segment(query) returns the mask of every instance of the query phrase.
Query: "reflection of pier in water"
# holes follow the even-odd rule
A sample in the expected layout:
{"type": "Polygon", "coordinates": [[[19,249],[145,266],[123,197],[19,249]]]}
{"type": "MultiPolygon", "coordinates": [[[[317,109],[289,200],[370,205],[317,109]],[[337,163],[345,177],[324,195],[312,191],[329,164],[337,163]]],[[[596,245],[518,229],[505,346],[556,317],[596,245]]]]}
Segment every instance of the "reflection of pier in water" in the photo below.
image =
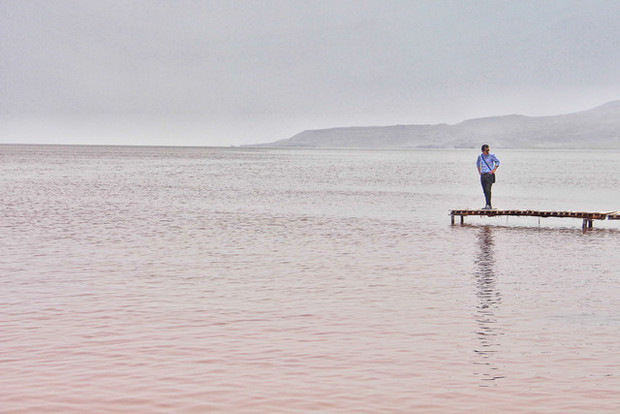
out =
{"type": "Polygon", "coordinates": [[[478,301],[475,317],[477,322],[477,329],[476,336],[480,344],[480,348],[474,351],[482,358],[476,365],[480,365],[481,370],[475,374],[482,375],[482,381],[493,381],[504,377],[499,372],[494,360],[500,345],[499,339],[503,334],[497,326],[497,319],[495,312],[499,309],[501,302],[501,294],[497,289],[495,272],[494,243],[491,227],[485,226],[480,231],[478,249],[479,253],[475,261],[477,267],[475,271],[475,291],[478,301]]]}

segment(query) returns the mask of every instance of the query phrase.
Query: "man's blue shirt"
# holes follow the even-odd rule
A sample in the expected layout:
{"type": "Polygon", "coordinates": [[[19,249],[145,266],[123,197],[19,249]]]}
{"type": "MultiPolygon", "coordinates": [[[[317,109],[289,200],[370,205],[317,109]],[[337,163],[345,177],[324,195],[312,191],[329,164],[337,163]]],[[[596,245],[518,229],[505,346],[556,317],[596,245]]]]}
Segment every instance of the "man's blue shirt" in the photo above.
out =
{"type": "Polygon", "coordinates": [[[480,154],[478,157],[476,164],[477,167],[480,167],[481,174],[488,173],[493,169],[499,166],[500,162],[494,154],[490,154],[487,156],[480,154]],[[484,156],[484,161],[483,159],[484,156]]]}

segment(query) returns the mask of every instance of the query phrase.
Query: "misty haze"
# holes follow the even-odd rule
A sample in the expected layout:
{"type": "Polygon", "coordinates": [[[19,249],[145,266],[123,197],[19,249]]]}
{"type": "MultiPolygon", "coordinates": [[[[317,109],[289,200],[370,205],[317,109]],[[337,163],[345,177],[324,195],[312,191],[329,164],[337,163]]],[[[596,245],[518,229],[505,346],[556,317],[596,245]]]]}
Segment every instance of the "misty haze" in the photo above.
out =
{"type": "Polygon", "coordinates": [[[0,362],[1,413],[188,413],[334,413],[618,413],[620,397],[620,0],[0,0],[0,362]]]}

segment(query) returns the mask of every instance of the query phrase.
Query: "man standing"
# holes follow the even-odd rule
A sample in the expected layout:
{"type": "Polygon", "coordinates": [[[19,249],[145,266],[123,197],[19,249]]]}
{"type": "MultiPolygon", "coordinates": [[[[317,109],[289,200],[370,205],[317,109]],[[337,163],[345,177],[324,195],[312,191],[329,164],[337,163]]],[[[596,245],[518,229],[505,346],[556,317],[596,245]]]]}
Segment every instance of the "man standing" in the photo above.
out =
{"type": "Polygon", "coordinates": [[[478,157],[476,165],[481,178],[481,183],[485,197],[486,203],[485,207],[482,209],[492,209],[491,200],[491,189],[492,185],[495,181],[495,172],[500,163],[498,159],[494,154],[489,154],[489,145],[485,144],[481,148],[482,153],[478,157]]]}

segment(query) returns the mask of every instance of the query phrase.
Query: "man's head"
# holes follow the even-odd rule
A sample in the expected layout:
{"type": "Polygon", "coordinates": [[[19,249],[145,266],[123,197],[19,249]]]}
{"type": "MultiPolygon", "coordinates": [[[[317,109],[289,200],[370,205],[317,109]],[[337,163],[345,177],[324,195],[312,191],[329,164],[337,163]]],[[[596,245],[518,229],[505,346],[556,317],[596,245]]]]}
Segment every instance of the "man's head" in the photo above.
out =
{"type": "Polygon", "coordinates": [[[489,145],[485,144],[483,146],[482,144],[481,150],[484,154],[485,153],[489,151],[489,145]]]}

